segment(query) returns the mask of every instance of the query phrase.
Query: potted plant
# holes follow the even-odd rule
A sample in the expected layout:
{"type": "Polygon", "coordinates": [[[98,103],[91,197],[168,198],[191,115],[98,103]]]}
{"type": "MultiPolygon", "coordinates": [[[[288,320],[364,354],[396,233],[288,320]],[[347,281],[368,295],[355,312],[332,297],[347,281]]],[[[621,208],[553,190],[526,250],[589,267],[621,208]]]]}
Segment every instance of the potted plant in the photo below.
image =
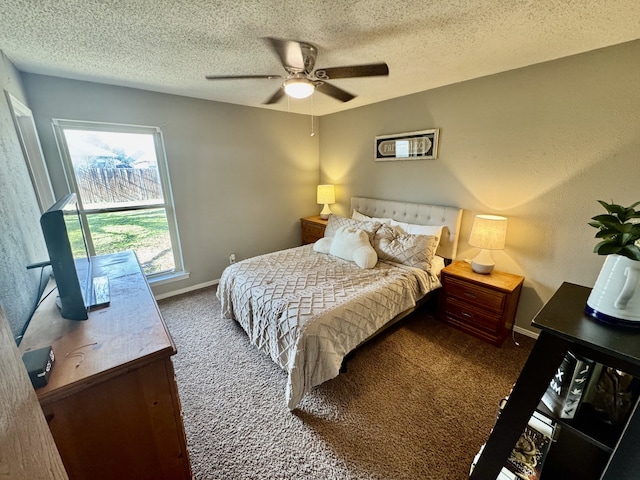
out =
{"type": "Polygon", "coordinates": [[[590,225],[598,229],[595,237],[601,240],[594,248],[594,252],[607,257],[589,297],[585,309],[589,315],[609,323],[640,326],[640,224],[637,219],[640,219],[640,211],[634,208],[640,205],[639,201],[627,207],[598,200],[608,213],[592,217],[590,225]]]}
{"type": "Polygon", "coordinates": [[[615,254],[622,255],[636,261],[640,261],[640,248],[637,243],[640,238],[640,223],[631,222],[631,219],[640,219],[640,211],[634,209],[640,202],[636,202],[628,207],[624,207],[616,204],[608,204],[600,199],[598,202],[605,208],[608,213],[594,216],[589,224],[599,230],[594,237],[602,239],[594,248],[594,252],[600,255],[608,255],[615,254]]]}

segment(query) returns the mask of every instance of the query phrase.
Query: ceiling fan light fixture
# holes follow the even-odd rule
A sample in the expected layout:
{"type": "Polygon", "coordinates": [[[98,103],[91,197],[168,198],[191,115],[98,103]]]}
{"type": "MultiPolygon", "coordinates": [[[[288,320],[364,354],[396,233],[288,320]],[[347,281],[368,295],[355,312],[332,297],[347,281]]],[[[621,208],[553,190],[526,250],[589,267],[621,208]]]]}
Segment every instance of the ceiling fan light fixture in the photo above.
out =
{"type": "Polygon", "coordinates": [[[295,98],[300,99],[306,98],[313,94],[315,87],[314,83],[308,79],[304,77],[296,77],[285,80],[284,85],[284,89],[285,93],[291,97],[295,98]]]}

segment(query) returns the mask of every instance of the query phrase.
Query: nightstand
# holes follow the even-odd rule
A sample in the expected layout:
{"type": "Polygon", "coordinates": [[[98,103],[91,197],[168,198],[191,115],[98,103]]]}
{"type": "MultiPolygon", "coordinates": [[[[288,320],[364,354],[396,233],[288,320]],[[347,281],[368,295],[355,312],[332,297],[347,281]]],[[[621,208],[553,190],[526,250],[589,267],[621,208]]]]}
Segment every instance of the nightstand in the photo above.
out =
{"type": "Polygon", "coordinates": [[[319,215],[314,216],[305,217],[300,219],[301,223],[301,241],[302,245],[313,243],[324,236],[325,229],[329,220],[321,219],[319,215]]]}
{"type": "Polygon", "coordinates": [[[457,261],[444,268],[441,272],[442,289],[439,294],[438,305],[438,318],[443,321],[461,330],[496,346],[501,346],[505,339],[513,329],[514,320],[523,283],[524,277],[494,270],[489,275],[475,273],[467,262],[457,261]]]}

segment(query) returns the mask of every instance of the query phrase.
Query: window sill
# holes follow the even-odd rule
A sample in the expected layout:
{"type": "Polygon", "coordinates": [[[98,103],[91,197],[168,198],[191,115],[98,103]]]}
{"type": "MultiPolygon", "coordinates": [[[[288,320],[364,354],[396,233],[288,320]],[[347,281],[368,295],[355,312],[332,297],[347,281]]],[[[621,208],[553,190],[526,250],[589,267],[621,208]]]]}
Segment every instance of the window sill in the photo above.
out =
{"type": "Polygon", "coordinates": [[[190,273],[182,271],[183,272],[173,272],[152,277],[148,277],[148,281],[151,286],[157,286],[166,284],[187,279],[190,277],[190,273]]]}

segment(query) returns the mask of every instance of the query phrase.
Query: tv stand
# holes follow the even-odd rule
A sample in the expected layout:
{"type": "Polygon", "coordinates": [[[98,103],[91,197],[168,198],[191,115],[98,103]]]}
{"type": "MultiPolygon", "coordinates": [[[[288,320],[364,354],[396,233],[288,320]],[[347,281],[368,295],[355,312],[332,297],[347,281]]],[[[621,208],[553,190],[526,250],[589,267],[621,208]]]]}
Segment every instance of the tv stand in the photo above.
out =
{"type": "Polygon", "coordinates": [[[51,345],[57,358],[47,385],[37,390],[36,394],[70,479],[192,479],[178,394],[171,357],[177,351],[133,251],[94,257],[93,268],[96,275],[109,277],[111,304],[107,307],[90,311],[88,320],[80,322],[62,318],[52,295],[44,300],[34,315],[20,345],[21,352],[51,345]]]}

